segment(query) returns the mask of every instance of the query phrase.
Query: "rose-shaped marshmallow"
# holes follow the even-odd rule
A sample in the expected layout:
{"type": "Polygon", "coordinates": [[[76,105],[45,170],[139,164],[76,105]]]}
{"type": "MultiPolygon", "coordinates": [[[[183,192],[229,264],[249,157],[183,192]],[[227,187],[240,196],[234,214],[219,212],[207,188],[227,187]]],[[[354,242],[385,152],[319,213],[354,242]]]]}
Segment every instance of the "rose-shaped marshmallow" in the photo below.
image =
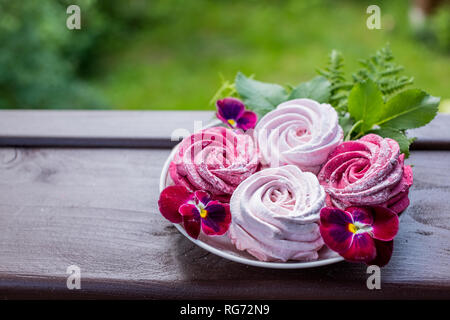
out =
{"type": "Polygon", "coordinates": [[[292,164],[297,166],[304,171],[309,171],[317,174],[322,164],[326,161],[328,156],[343,139],[343,131],[338,122],[338,115],[332,106],[327,104],[320,104],[314,100],[306,99],[295,99],[281,104],[274,110],[266,114],[258,123],[255,129],[255,137],[261,153],[262,162],[271,167],[275,167],[288,164],[292,164]]]}
{"type": "Polygon", "coordinates": [[[330,156],[328,161],[323,167],[318,176],[320,182],[324,187],[327,194],[327,205],[344,209],[351,206],[359,206],[380,205],[389,208],[398,214],[405,210],[409,204],[408,192],[413,180],[412,167],[404,165],[404,154],[400,154],[399,144],[394,140],[373,134],[369,134],[356,141],[349,141],[341,143],[330,156]]]}
{"type": "Polygon", "coordinates": [[[314,174],[307,172],[302,172],[298,167],[291,165],[275,168],[268,168],[254,174],[242,182],[233,193],[230,203],[230,209],[233,217],[229,232],[232,243],[240,250],[245,250],[258,259],[264,261],[313,260],[318,258],[318,251],[324,245],[319,230],[320,209],[325,205],[325,193],[314,174]]]}
{"type": "Polygon", "coordinates": [[[237,132],[221,127],[213,127],[201,131],[183,139],[178,148],[170,165],[169,169],[170,175],[175,184],[184,186],[190,191],[202,190],[210,192],[215,199],[228,200],[235,189],[237,185],[257,170],[259,162],[256,148],[251,136],[237,132]]]}

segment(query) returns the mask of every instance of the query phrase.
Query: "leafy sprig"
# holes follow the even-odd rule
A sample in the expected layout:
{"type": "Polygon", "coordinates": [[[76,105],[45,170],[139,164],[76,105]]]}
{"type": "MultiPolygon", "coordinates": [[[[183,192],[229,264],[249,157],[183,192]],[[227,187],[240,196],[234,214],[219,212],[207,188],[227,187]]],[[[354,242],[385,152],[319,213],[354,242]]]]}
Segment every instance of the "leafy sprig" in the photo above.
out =
{"type": "Polygon", "coordinates": [[[365,81],[357,84],[352,89],[349,95],[348,104],[348,110],[355,123],[351,131],[347,133],[346,140],[357,139],[368,133],[376,133],[384,137],[388,137],[396,140],[399,144],[403,153],[407,156],[409,155],[409,147],[412,140],[406,137],[406,130],[423,126],[431,121],[436,115],[440,99],[432,96],[421,90],[417,89],[411,89],[405,90],[393,96],[385,102],[379,89],[375,82],[369,79],[365,81]]]}
{"type": "Polygon", "coordinates": [[[211,106],[215,106],[216,101],[222,99],[226,97],[238,97],[238,93],[237,93],[235,84],[234,83],[230,81],[225,79],[221,73],[220,75],[221,81],[221,85],[219,89],[216,92],[211,99],[209,103],[211,106]]]}
{"type": "Polygon", "coordinates": [[[368,79],[369,79],[376,83],[386,99],[393,94],[402,90],[413,83],[413,77],[405,76],[400,74],[404,69],[404,67],[396,63],[395,64],[393,54],[388,44],[387,46],[379,50],[373,55],[369,59],[361,60],[360,61],[362,68],[352,75],[353,79],[355,83],[360,83],[368,79]]]}
{"type": "Polygon", "coordinates": [[[333,105],[338,113],[342,115],[346,114],[347,108],[347,102],[349,91],[352,88],[353,84],[352,82],[346,80],[344,73],[342,69],[344,65],[344,60],[341,53],[333,49],[329,55],[328,62],[327,66],[323,69],[318,69],[317,72],[322,76],[326,78],[331,84],[331,95],[329,101],[329,103],[333,105]]]}
{"type": "Polygon", "coordinates": [[[375,133],[386,138],[392,138],[398,142],[403,153],[409,156],[409,147],[415,138],[407,138],[406,130],[419,127],[428,123],[436,116],[440,100],[419,89],[404,89],[413,83],[413,77],[400,75],[404,68],[395,63],[391,50],[388,46],[378,51],[368,59],[360,61],[363,68],[352,74],[351,80],[347,80],[343,70],[344,61],[341,53],[334,50],[330,53],[327,66],[318,70],[319,76],[294,87],[262,82],[246,76],[239,72],[233,83],[222,78],[222,85],[211,101],[213,103],[218,99],[228,96],[233,96],[242,99],[249,109],[253,110],[261,117],[275,108],[281,103],[291,99],[304,98],[309,98],[322,103],[329,103],[337,110],[339,117],[339,122],[344,131],[345,140],[355,140],[369,133],[375,133]]]}

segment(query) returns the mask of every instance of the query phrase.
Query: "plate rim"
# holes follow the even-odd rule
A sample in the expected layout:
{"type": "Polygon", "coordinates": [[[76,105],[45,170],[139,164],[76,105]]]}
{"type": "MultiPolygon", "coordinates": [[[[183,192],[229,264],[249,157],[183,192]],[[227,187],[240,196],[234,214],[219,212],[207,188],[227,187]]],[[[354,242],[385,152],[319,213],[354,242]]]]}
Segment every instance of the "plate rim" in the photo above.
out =
{"type": "MultiPolygon", "coordinates": [[[[343,261],[345,259],[340,256],[320,260],[301,262],[268,262],[256,260],[252,260],[244,257],[240,257],[220,250],[198,239],[195,239],[189,236],[180,224],[173,223],[177,230],[192,242],[198,246],[209,252],[226,259],[243,264],[258,267],[277,269],[300,269],[317,267],[332,264],[343,261]]],[[[166,183],[169,172],[169,166],[174,154],[178,149],[179,143],[173,147],[163,166],[160,177],[159,189],[160,193],[166,187],[166,183]]],[[[217,120],[205,126],[204,128],[208,128],[217,125],[217,120]]]]}

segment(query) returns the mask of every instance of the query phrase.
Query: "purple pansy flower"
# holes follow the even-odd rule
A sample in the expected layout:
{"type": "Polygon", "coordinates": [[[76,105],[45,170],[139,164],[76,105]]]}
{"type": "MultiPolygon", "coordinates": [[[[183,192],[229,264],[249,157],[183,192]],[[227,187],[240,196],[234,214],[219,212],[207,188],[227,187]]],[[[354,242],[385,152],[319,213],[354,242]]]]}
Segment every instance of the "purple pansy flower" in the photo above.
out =
{"type": "Polygon", "coordinates": [[[187,203],[182,205],[179,209],[179,211],[183,217],[183,222],[185,229],[190,236],[194,238],[197,238],[200,232],[200,226],[205,235],[222,235],[227,231],[231,222],[231,216],[229,204],[219,202],[211,199],[211,196],[206,191],[196,191],[192,199],[187,203]]]}
{"type": "Polygon", "coordinates": [[[191,193],[183,186],[169,186],[161,192],[158,203],[161,214],[168,220],[174,223],[182,223],[187,233],[192,237],[197,239],[200,233],[200,228],[207,235],[222,235],[227,231],[231,222],[231,216],[229,204],[219,202],[212,199],[209,193],[202,191],[198,191],[191,193]]]}
{"type": "Polygon", "coordinates": [[[225,98],[216,102],[217,110],[216,116],[227,125],[232,128],[239,128],[243,130],[253,129],[255,127],[257,120],[257,115],[251,111],[245,110],[245,106],[239,99],[228,97],[230,98],[225,98]]]}
{"type": "Polygon", "coordinates": [[[372,207],[351,207],[344,210],[328,207],[321,209],[320,216],[320,232],[325,243],[330,249],[337,252],[348,261],[357,262],[363,262],[369,265],[385,266],[389,261],[393,250],[393,239],[398,232],[399,222],[398,216],[394,212],[387,208],[379,206],[372,207]]]}

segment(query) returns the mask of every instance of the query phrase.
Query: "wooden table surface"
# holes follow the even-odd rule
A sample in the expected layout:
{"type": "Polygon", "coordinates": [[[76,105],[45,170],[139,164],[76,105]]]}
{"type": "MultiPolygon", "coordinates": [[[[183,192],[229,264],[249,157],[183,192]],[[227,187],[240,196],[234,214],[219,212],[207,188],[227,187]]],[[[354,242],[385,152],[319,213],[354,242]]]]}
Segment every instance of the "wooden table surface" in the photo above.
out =
{"type": "Polygon", "coordinates": [[[209,253],[190,242],[159,214],[157,206],[159,177],[163,164],[175,142],[170,138],[174,129],[179,134],[194,130],[194,121],[208,122],[214,115],[210,112],[0,111],[0,298],[126,298],[231,299],[400,298],[450,298],[450,116],[439,115],[432,123],[411,133],[418,137],[408,162],[414,165],[414,184],[410,193],[411,205],[403,215],[399,233],[394,242],[395,250],[389,265],[381,270],[381,290],[368,290],[366,286],[367,273],[364,265],[343,262],[318,268],[301,270],[275,270],[251,267],[229,261],[209,253]],[[81,268],[81,290],[68,290],[66,270],[72,264],[81,268]]]}

